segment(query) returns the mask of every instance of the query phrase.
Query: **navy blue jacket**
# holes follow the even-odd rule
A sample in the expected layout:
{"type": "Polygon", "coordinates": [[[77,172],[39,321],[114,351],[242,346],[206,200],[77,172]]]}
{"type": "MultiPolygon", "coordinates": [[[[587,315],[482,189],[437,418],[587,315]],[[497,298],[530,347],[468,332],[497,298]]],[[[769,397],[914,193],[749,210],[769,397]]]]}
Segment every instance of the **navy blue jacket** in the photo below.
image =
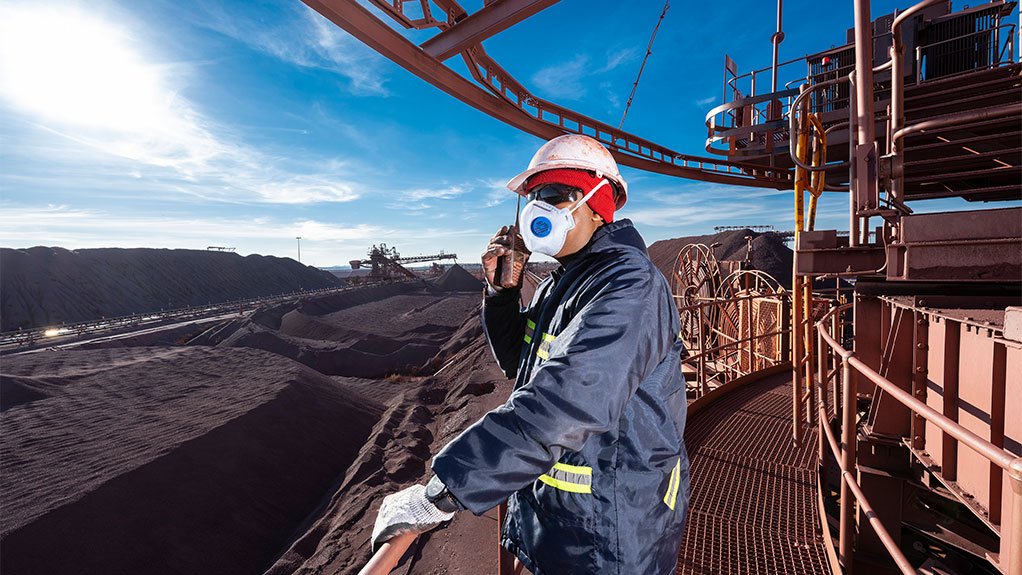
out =
{"type": "Polygon", "coordinates": [[[518,556],[534,575],[607,574],[654,575],[674,573],[688,502],[689,463],[682,439],[687,405],[680,359],[683,352],[678,315],[665,278],[649,259],[642,239],[628,219],[601,226],[584,249],[570,257],[539,286],[529,308],[520,309],[517,290],[485,298],[481,317],[492,352],[507,376],[516,378],[515,389],[506,403],[483,416],[436,455],[431,468],[463,506],[479,515],[508,499],[508,513],[500,544],[518,556]]]}

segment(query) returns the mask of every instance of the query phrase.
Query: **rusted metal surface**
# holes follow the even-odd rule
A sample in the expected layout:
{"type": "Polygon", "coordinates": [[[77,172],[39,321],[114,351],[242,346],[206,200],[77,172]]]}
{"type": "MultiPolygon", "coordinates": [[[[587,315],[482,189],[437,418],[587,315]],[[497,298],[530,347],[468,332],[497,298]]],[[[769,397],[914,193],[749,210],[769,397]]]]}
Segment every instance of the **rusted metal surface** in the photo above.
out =
{"type": "Polygon", "coordinates": [[[691,462],[691,496],[689,512],[677,574],[741,573],[746,574],[829,574],[815,503],[815,444],[809,440],[794,446],[789,440],[791,394],[790,373],[768,378],[731,392],[691,416],[687,424],[685,440],[691,462]]]}
{"type": "Polygon", "coordinates": [[[932,213],[901,217],[901,237],[887,246],[888,270],[888,279],[915,279],[922,280],[952,278],[956,280],[1014,280],[1022,276],[1022,207],[992,210],[932,213]]]}
{"type": "Polygon", "coordinates": [[[495,0],[474,13],[458,21],[447,29],[423,43],[420,47],[428,54],[441,61],[448,59],[542,10],[556,3],[559,0],[495,0]]]}
{"type": "MultiPolygon", "coordinates": [[[[861,448],[853,437],[861,431],[855,417],[856,379],[861,376],[876,386],[876,397],[885,394],[925,421],[926,432],[921,436],[913,433],[919,424],[912,422],[904,435],[905,446],[919,445],[934,452],[911,449],[927,471],[935,476],[989,527],[1001,534],[999,555],[991,561],[1009,575],[1022,574],[1022,538],[1017,531],[1022,518],[1015,509],[1022,506],[1022,474],[1015,473],[1015,468],[1022,466],[1022,443],[1015,438],[1022,426],[1007,422],[1006,402],[1022,396],[1022,371],[1008,372],[1009,366],[1022,366],[1022,345],[1002,338],[992,321],[981,328],[973,317],[966,317],[966,325],[952,319],[956,312],[946,309],[933,310],[917,305],[917,298],[881,298],[881,325],[898,326],[888,337],[860,339],[855,353],[849,352],[827,333],[827,321],[816,324],[822,338],[828,345],[826,352],[841,356],[845,368],[836,384],[844,388],[841,449],[834,450],[846,472],[855,468],[855,451],[861,448]],[[879,344],[891,351],[906,337],[913,343],[912,361],[904,367],[891,362],[893,352],[880,352],[878,370],[855,357],[864,349],[879,344]],[[895,382],[904,375],[892,371],[921,373],[928,377],[926,395],[920,398],[918,381],[908,390],[895,382]],[[904,319],[911,318],[913,324],[904,330],[899,326],[904,319]],[[925,355],[927,368],[918,364],[925,355]],[[930,426],[940,430],[931,434],[930,426]]],[[[840,542],[843,558],[854,548],[869,549],[865,540],[854,541],[853,530],[844,528],[853,497],[865,508],[864,501],[876,505],[899,486],[885,485],[886,479],[873,486],[868,472],[856,479],[845,472],[841,500],[842,534],[840,542]]],[[[876,531],[878,539],[900,564],[897,539],[889,534],[901,526],[900,514],[890,512],[864,518],[888,532],[876,531]]],[[[869,425],[861,429],[869,440],[869,425]]],[[[873,467],[893,468],[873,461],[873,467]]],[[[896,498],[882,505],[898,504],[896,498]]]]}
{"type": "Polygon", "coordinates": [[[772,277],[759,271],[738,269],[721,279],[720,274],[731,262],[715,262],[708,247],[695,245],[682,249],[673,271],[672,288],[682,322],[681,336],[690,352],[683,360],[683,369],[687,374],[689,399],[695,399],[718,387],[761,370],[788,362],[790,339],[785,319],[789,309],[789,295],[772,277]]]}

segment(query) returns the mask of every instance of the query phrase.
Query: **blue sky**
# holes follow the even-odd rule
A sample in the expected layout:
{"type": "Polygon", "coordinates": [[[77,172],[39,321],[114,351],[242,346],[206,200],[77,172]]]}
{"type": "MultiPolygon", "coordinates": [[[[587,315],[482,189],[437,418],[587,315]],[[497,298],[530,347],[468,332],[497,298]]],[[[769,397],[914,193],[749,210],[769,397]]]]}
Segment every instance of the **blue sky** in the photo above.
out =
{"type": "MultiPolygon", "coordinates": [[[[372,243],[385,242],[407,255],[447,251],[473,263],[495,229],[514,220],[514,197],[502,184],[525,166],[540,142],[436,90],[347,35],[298,1],[173,0],[64,2],[3,0],[0,4],[0,244],[5,246],[205,248],[210,245],[237,247],[238,252],[296,257],[296,236],[301,236],[302,261],[319,266],[342,264],[363,254],[372,243]]],[[[662,3],[565,0],[484,43],[490,54],[537,95],[616,125],[662,3]]],[[[774,2],[746,0],[722,4],[675,2],[664,21],[624,128],[683,153],[704,155],[704,113],[720,101],[723,55],[728,52],[744,71],[769,65],[774,2]]],[[[791,194],[712,185],[624,169],[633,193],[619,216],[632,218],[647,241],[710,232],[714,225],[791,225],[791,194]]],[[[782,61],[841,44],[852,18],[852,2],[835,2],[822,14],[819,2],[787,1],[782,61]]],[[[818,227],[847,228],[845,198],[827,194],[822,204],[818,227]]],[[[875,17],[907,3],[873,1],[875,17]]],[[[433,32],[404,32],[418,43],[433,32]]],[[[483,2],[465,2],[471,12],[483,2]]]]}

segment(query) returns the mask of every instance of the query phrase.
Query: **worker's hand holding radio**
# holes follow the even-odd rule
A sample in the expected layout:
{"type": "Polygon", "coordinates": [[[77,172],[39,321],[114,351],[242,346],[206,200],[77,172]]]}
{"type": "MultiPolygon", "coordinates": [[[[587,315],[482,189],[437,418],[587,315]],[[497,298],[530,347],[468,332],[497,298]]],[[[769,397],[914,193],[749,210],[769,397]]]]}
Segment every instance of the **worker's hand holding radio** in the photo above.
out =
{"type": "Polygon", "coordinates": [[[505,289],[520,289],[522,282],[524,269],[530,255],[518,230],[515,226],[503,226],[491,239],[482,257],[482,265],[487,283],[494,291],[499,292],[505,289]]]}

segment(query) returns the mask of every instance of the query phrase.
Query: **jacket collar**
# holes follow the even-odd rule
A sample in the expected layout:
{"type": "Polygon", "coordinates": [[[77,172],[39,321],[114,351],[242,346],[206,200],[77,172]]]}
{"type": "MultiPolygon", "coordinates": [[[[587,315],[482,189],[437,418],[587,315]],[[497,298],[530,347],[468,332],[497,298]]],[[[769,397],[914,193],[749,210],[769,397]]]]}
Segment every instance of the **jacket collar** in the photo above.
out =
{"type": "Polygon", "coordinates": [[[613,221],[598,228],[588,243],[576,253],[562,259],[562,265],[559,271],[568,269],[585,258],[588,254],[610,251],[626,246],[638,249],[643,253],[647,254],[645,242],[628,218],[613,221]]]}

